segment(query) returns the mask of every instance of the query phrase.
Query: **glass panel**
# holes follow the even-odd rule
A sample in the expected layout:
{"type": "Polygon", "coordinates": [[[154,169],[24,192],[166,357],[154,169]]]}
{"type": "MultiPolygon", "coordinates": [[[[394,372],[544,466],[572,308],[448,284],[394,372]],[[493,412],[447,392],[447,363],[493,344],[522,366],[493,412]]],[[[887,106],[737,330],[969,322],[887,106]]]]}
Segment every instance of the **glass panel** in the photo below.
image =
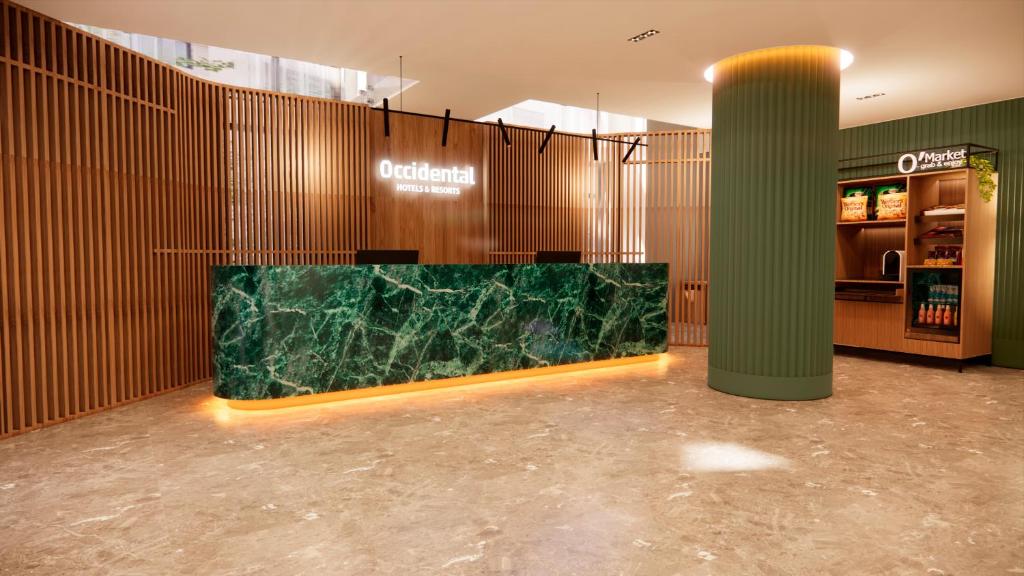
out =
{"type": "Polygon", "coordinates": [[[376,106],[386,97],[390,98],[416,84],[416,80],[405,79],[403,87],[398,77],[374,74],[365,71],[328,66],[304,61],[145,35],[86,25],[71,24],[85,31],[188,72],[203,79],[241,87],[266,90],[361,103],[376,106]]]}

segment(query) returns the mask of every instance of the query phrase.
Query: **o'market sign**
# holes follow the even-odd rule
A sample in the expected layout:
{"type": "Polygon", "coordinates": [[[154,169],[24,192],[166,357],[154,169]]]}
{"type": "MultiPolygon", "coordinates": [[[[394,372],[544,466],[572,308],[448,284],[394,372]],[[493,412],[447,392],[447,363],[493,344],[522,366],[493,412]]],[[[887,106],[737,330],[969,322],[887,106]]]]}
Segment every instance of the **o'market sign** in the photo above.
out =
{"type": "Polygon", "coordinates": [[[906,153],[899,158],[897,165],[898,171],[903,174],[940,170],[947,170],[967,167],[969,160],[968,149],[966,145],[942,148],[936,148],[906,153]]]}

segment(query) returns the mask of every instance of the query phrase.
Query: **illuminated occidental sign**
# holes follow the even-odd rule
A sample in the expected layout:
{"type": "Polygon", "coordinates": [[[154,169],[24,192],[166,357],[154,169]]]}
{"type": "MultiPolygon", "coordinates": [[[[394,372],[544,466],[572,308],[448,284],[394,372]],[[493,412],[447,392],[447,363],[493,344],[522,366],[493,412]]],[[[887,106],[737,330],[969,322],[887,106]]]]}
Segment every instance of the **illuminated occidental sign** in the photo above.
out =
{"type": "Polygon", "coordinates": [[[966,167],[968,163],[968,151],[966,146],[947,148],[938,148],[903,154],[899,159],[897,166],[900,173],[905,174],[920,172],[961,168],[966,167]]]}
{"type": "Polygon", "coordinates": [[[379,174],[382,179],[391,180],[396,180],[396,191],[403,192],[415,192],[448,195],[460,195],[462,186],[470,186],[475,185],[475,169],[471,165],[464,168],[453,167],[449,168],[432,168],[429,163],[395,164],[385,159],[379,163],[379,174]]]}

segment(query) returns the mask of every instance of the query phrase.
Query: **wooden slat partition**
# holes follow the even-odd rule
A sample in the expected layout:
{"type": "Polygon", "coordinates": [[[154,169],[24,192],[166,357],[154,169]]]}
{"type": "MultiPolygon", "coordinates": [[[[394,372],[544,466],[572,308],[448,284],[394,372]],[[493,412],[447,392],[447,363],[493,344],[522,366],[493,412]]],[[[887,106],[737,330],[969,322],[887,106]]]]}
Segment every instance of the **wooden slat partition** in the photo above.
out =
{"type": "Polygon", "coordinates": [[[537,250],[579,250],[588,262],[666,262],[670,264],[669,314],[670,319],[669,344],[706,346],[707,342],[708,235],[710,186],[710,131],[702,130],[619,135],[621,142],[599,142],[599,161],[594,163],[591,140],[555,134],[542,155],[537,152],[545,134],[532,130],[509,128],[513,146],[506,146],[496,134],[489,141],[489,191],[490,261],[497,263],[531,263],[537,250]],[[638,147],[624,164],[622,159],[636,135],[646,147],[638,147]]]}
{"type": "Polygon", "coordinates": [[[638,197],[644,189],[635,184],[639,171],[620,161],[628,146],[625,142],[598,141],[598,162],[593,161],[592,140],[559,134],[553,135],[543,154],[537,153],[545,133],[534,130],[509,128],[510,137],[515,144],[507,147],[497,135],[489,139],[491,261],[505,263],[531,262],[537,250],[580,250],[587,261],[598,262],[625,261],[641,261],[640,236],[635,226],[638,197]]]}
{"type": "Polygon", "coordinates": [[[352,104],[235,88],[206,82],[19,6],[0,0],[0,303],[0,438],[167,391],[210,377],[209,266],[224,263],[351,263],[354,250],[367,245],[367,107],[352,104]]]}
{"type": "Polygon", "coordinates": [[[510,127],[513,146],[504,146],[495,126],[476,124],[453,127],[449,147],[439,151],[433,120],[395,121],[390,142],[381,142],[369,108],[360,105],[226,86],[202,80],[4,0],[0,0],[0,438],[185,386],[211,377],[209,270],[215,264],[351,264],[355,250],[430,237],[433,260],[531,262],[536,250],[581,250],[589,262],[668,262],[670,266],[670,344],[706,345],[707,244],[710,133],[705,131],[642,134],[643,144],[625,164],[621,159],[635,135],[616,136],[622,141],[598,141],[599,161],[594,162],[591,140],[557,133],[543,155],[537,154],[544,132],[510,127]],[[381,195],[369,176],[375,153],[385,152],[461,164],[479,160],[481,187],[447,210],[439,199],[401,202],[381,195]],[[429,218],[417,235],[401,229],[416,226],[414,217],[429,218]]]}
{"type": "Polygon", "coordinates": [[[707,346],[708,307],[710,194],[711,176],[711,134],[709,130],[688,130],[684,131],[647,134],[645,138],[648,146],[642,159],[648,173],[649,195],[643,205],[649,219],[646,234],[647,260],[670,263],[669,313],[670,323],[670,344],[707,346]]]}

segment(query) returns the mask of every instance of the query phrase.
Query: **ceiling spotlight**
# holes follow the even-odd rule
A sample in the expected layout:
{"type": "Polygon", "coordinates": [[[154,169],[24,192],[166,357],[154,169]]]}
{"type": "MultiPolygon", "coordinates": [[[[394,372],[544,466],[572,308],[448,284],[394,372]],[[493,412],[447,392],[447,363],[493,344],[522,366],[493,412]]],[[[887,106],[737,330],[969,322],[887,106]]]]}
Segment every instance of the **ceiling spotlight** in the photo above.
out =
{"type": "MultiPolygon", "coordinates": [[[[854,60],[854,55],[849,51],[844,49],[840,49],[840,70],[844,70],[852,64],[854,60]]],[[[706,81],[713,84],[714,76],[714,64],[704,70],[703,76],[706,81]]]]}
{"type": "Polygon", "coordinates": [[[881,93],[875,93],[867,95],[856,97],[856,100],[861,101],[876,98],[887,95],[884,93],[879,92],[881,93]]]}
{"type": "Polygon", "coordinates": [[[627,40],[634,43],[639,42],[660,33],[660,31],[653,29],[651,29],[632,37],[627,40]]]}

